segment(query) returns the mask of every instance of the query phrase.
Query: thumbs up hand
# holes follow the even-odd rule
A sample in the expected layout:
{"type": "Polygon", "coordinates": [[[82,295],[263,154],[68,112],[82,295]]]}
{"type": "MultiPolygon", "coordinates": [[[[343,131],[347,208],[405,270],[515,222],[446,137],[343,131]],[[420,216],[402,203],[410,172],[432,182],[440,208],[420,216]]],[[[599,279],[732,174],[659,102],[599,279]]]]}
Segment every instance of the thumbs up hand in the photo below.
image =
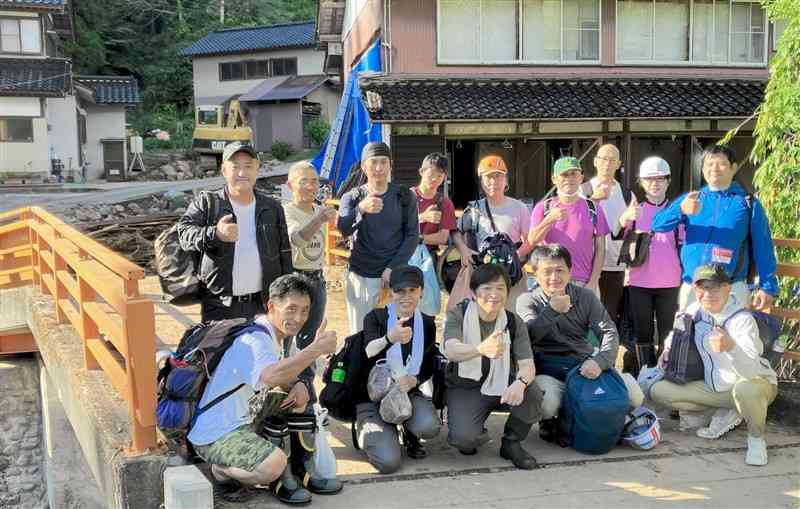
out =
{"type": "Polygon", "coordinates": [[[227,214],[219,220],[216,226],[216,234],[219,239],[225,242],[235,242],[239,239],[238,230],[238,226],[233,215],[227,214]]]}
{"type": "Polygon", "coordinates": [[[701,203],[699,200],[700,191],[694,191],[687,194],[680,206],[682,213],[688,216],[695,215],[699,213],[701,208],[701,203]]]}
{"type": "Polygon", "coordinates": [[[419,217],[419,221],[427,223],[439,224],[441,221],[442,212],[438,210],[437,206],[434,204],[427,208],[419,217]]]}
{"type": "Polygon", "coordinates": [[[623,213],[620,217],[620,224],[624,227],[628,222],[633,221],[637,221],[641,219],[643,211],[642,206],[638,204],[638,201],[634,195],[631,199],[631,202],[628,207],[623,213]]]}

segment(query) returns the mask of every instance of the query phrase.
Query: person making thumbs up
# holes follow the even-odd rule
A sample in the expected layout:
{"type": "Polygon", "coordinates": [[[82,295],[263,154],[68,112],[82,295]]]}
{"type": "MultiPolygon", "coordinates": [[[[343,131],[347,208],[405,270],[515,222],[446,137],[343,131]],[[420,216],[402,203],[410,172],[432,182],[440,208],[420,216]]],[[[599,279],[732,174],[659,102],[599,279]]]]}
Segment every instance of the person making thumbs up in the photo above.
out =
{"type": "Polygon", "coordinates": [[[436,263],[436,252],[441,245],[447,245],[452,231],[457,230],[457,222],[454,205],[439,189],[449,174],[449,159],[442,153],[431,153],[424,158],[419,170],[420,178],[419,184],[412,189],[416,195],[419,214],[420,234],[425,245],[436,263]]]}
{"type": "Polygon", "coordinates": [[[255,188],[259,170],[259,162],[255,150],[249,145],[239,142],[227,144],[223,152],[221,170],[226,186],[220,190],[200,193],[190,204],[177,225],[181,250],[200,252],[202,256],[196,272],[203,286],[199,292],[201,304],[201,318],[203,322],[233,318],[251,319],[257,314],[264,312],[264,299],[270,284],[280,276],[292,272],[292,255],[284,212],[279,203],[255,188]]]}

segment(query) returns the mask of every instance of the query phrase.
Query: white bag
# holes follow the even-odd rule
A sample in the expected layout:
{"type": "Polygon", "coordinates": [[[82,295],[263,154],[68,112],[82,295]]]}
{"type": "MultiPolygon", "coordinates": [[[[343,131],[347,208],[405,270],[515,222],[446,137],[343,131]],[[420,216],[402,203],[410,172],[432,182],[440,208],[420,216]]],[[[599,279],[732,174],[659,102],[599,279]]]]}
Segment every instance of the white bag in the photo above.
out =
{"type": "Polygon", "coordinates": [[[392,424],[401,424],[407,420],[412,416],[413,408],[409,396],[401,389],[399,385],[394,384],[389,392],[381,401],[379,409],[379,413],[383,421],[392,424]]]}
{"type": "Polygon", "coordinates": [[[368,375],[367,387],[369,399],[374,402],[379,402],[384,398],[391,388],[394,383],[392,371],[387,363],[386,359],[382,359],[377,362],[368,375]]]}
{"type": "Polygon", "coordinates": [[[337,465],[334,453],[329,443],[329,438],[330,434],[325,423],[329,411],[318,403],[313,404],[317,427],[314,446],[315,448],[313,460],[314,466],[314,473],[313,477],[319,479],[336,479],[337,465]]]}

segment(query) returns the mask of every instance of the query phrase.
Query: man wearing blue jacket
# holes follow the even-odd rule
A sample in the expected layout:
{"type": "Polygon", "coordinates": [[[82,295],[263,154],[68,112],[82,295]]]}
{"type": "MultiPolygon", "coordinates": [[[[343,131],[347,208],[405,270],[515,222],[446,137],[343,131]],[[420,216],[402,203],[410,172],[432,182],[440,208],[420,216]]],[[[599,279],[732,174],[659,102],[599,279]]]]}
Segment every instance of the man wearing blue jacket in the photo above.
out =
{"type": "Polygon", "coordinates": [[[702,171],[707,185],[697,191],[687,193],[677,199],[653,219],[652,228],[655,232],[671,231],[683,224],[686,231],[686,239],[680,254],[683,270],[678,309],[683,310],[694,300],[691,283],[693,274],[697,267],[712,263],[722,265],[733,281],[732,293],[744,304],[751,302],[747,278],[752,256],[757,278],[756,289],[752,296],[752,307],[756,309],[769,308],[778,292],[775,250],[767,217],[759,201],[733,180],[738,168],[734,151],[727,146],[717,145],[705,150],[702,161],[702,171]]]}

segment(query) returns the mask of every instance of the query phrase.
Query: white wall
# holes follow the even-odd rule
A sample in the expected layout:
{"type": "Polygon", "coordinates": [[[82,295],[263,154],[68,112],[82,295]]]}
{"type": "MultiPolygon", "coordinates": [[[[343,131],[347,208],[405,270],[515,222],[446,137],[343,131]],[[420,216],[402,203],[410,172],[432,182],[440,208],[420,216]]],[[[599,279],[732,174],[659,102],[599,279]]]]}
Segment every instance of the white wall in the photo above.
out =
{"type": "MultiPolygon", "coordinates": [[[[0,172],[20,172],[24,171],[45,172],[45,176],[49,175],[50,163],[48,156],[48,143],[47,122],[44,117],[33,118],[33,128],[34,142],[0,142],[0,172]]],[[[0,109],[3,103],[0,102],[0,109]]]]}
{"type": "Polygon", "coordinates": [[[86,128],[87,132],[86,149],[86,159],[88,163],[86,175],[87,180],[95,180],[103,177],[104,173],[103,158],[103,148],[100,139],[125,139],[125,109],[121,106],[94,105],[86,107],[87,117],[86,128]]]}
{"type": "Polygon", "coordinates": [[[47,121],[42,115],[42,104],[39,98],[17,97],[0,97],[0,116],[33,117],[33,142],[0,142],[0,172],[13,172],[32,171],[49,173],[50,165],[48,154],[48,142],[47,121]]]}
{"type": "Polygon", "coordinates": [[[46,116],[49,130],[48,143],[45,147],[45,154],[49,155],[49,147],[52,146],[55,152],[55,157],[61,159],[64,166],[65,175],[69,174],[70,165],[76,172],[80,167],[78,139],[78,128],[76,100],[75,96],[69,95],[62,98],[50,98],[46,100],[46,116]]]}
{"type": "Polygon", "coordinates": [[[314,49],[292,49],[294,50],[260,52],[254,53],[193,58],[193,73],[195,105],[207,105],[220,104],[233,95],[246,93],[264,80],[262,79],[227,81],[219,82],[219,63],[259,59],[297,57],[298,67],[298,75],[306,75],[323,74],[323,65],[324,53],[314,49]]]}

